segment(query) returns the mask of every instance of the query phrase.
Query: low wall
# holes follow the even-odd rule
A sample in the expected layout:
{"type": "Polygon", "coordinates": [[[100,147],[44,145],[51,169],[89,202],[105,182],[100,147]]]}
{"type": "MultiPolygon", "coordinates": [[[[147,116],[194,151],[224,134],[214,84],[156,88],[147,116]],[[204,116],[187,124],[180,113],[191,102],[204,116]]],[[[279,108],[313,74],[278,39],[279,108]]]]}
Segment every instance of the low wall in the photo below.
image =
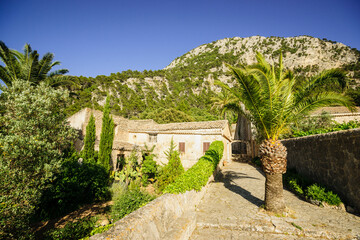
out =
{"type": "Polygon", "coordinates": [[[282,143],[288,148],[288,169],[295,168],[298,173],[308,178],[325,186],[339,194],[346,204],[354,208],[360,213],[360,129],[349,130],[323,134],[303,137],[283,140],[282,143]]]}
{"type": "MultiPolygon", "coordinates": [[[[181,194],[166,194],[161,196],[153,201],[116,222],[112,228],[106,232],[92,236],[90,239],[100,239],[113,240],[117,239],[156,240],[163,240],[188,239],[191,235],[196,226],[196,220],[195,209],[205,194],[208,184],[201,189],[198,193],[194,190],[181,194]]],[[[214,174],[209,178],[208,183],[214,180],[214,177],[220,168],[218,167],[214,174]]]]}

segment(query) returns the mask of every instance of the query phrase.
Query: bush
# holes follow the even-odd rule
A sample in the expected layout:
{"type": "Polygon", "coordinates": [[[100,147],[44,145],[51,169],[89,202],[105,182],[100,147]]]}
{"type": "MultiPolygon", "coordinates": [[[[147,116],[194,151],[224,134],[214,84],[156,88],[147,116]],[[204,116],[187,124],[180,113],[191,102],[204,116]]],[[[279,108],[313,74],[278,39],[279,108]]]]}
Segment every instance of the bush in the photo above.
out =
{"type": "Polygon", "coordinates": [[[193,190],[200,191],[203,186],[205,186],[210,176],[212,175],[216,168],[223,155],[223,151],[224,147],[223,142],[219,141],[214,141],[210,146],[208,150],[206,151],[205,155],[200,158],[197,163],[190,168],[185,173],[175,180],[175,182],[167,186],[164,191],[166,193],[182,193],[193,190]]]}
{"type": "Polygon", "coordinates": [[[317,200],[323,202],[325,202],[331,205],[335,205],[338,206],[341,202],[341,200],[337,194],[335,194],[331,191],[326,191],[325,188],[322,187],[317,185],[318,184],[314,184],[306,188],[306,197],[310,199],[317,200]]]}
{"type": "Polygon", "coordinates": [[[143,161],[141,170],[142,176],[142,182],[143,186],[146,186],[148,184],[148,180],[151,179],[155,179],[157,171],[158,166],[155,160],[153,160],[153,155],[148,155],[150,156],[146,156],[144,161],[143,161]]]}
{"type": "Polygon", "coordinates": [[[130,190],[125,192],[119,199],[117,199],[112,207],[111,212],[112,221],[114,222],[120,219],[134,211],[143,206],[154,199],[154,197],[148,194],[143,192],[138,189],[133,189],[135,190],[130,190]]]}
{"type": "Polygon", "coordinates": [[[96,222],[96,218],[85,218],[83,219],[79,219],[78,221],[74,222],[68,222],[63,228],[59,228],[50,230],[45,233],[45,240],[76,240],[89,236],[95,227],[96,222]]]}
{"type": "Polygon", "coordinates": [[[45,188],[45,183],[53,178],[53,173],[61,164],[63,150],[67,148],[76,137],[76,132],[68,124],[63,111],[69,100],[67,91],[56,90],[42,83],[38,86],[34,86],[30,82],[15,80],[9,88],[4,88],[0,98],[0,180],[0,236],[6,239],[31,239],[29,221],[33,214],[41,192],[45,188]]]}
{"type": "Polygon", "coordinates": [[[161,170],[160,175],[157,180],[157,185],[159,190],[162,191],[166,188],[165,187],[174,182],[179,176],[185,172],[180,159],[179,152],[177,151],[173,151],[170,156],[170,158],[168,164],[161,170]]]}
{"type": "Polygon", "coordinates": [[[127,187],[125,183],[120,181],[116,181],[118,182],[114,182],[111,187],[110,192],[111,190],[112,200],[116,200],[122,196],[120,195],[123,195],[126,191],[127,187]]]}
{"type": "Polygon", "coordinates": [[[103,166],[93,163],[78,163],[77,158],[77,154],[74,154],[71,158],[67,159],[62,165],[59,173],[55,175],[55,180],[49,183],[50,186],[44,191],[38,209],[38,215],[42,219],[56,217],[68,212],[74,210],[83,204],[90,203],[97,201],[107,200],[110,198],[109,183],[110,179],[107,170],[103,166]]]}
{"type": "Polygon", "coordinates": [[[34,211],[35,207],[40,195],[40,191],[37,187],[37,183],[27,179],[28,175],[24,171],[15,170],[5,167],[0,162],[0,235],[0,239],[30,239],[30,219],[34,211]]]}
{"type": "Polygon", "coordinates": [[[337,131],[352,129],[356,128],[360,128],[360,122],[356,120],[352,121],[350,121],[346,123],[340,123],[334,124],[330,127],[326,128],[320,128],[307,131],[294,131],[292,137],[299,137],[311,135],[320,134],[337,131]]]}
{"type": "Polygon", "coordinates": [[[299,175],[293,170],[288,170],[283,176],[284,185],[291,191],[297,195],[306,199],[311,200],[316,200],[321,202],[325,202],[329,204],[338,206],[342,202],[338,195],[330,191],[326,191],[325,188],[311,182],[299,175]]]}

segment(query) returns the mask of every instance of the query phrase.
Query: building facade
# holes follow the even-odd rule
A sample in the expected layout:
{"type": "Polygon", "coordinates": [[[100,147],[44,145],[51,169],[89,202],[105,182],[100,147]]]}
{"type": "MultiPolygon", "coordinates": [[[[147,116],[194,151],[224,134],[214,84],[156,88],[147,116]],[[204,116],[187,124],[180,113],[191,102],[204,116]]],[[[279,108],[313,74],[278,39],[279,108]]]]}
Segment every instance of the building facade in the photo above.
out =
{"type": "MultiPolygon", "coordinates": [[[[222,141],[224,145],[223,161],[231,162],[231,143],[232,139],[229,125],[227,120],[199,122],[172,123],[166,124],[158,124],[152,120],[130,120],[117,116],[112,116],[115,124],[115,130],[112,155],[113,167],[115,170],[117,165],[117,160],[123,157],[128,157],[134,149],[143,150],[146,146],[151,149],[155,145],[153,152],[156,156],[156,161],[160,164],[167,164],[167,159],[165,153],[169,149],[172,139],[180,154],[180,158],[185,169],[189,168],[196,163],[199,158],[203,155],[213,141],[222,141]]],[[[86,108],[71,116],[68,120],[71,126],[79,131],[81,136],[75,145],[77,150],[81,150],[83,146],[82,138],[86,135],[86,127],[92,113],[95,117],[96,133],[96,140],[95,149],[98,150],[102,123],[102,112],[86,108]]]]}

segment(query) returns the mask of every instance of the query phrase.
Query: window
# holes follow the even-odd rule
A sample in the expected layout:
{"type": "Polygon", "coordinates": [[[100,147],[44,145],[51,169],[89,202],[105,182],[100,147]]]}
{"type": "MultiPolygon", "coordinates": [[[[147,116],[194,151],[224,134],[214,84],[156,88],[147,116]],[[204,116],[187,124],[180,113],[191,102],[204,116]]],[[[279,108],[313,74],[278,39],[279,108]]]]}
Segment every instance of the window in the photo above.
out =
{"type": "Polygon", "coordinates": [[[209,149],[210,143],[211,142],[203,142],[203,153],[204,153],[209,149]]]}
{"type": "Polygon", "coordinates": [[[185,142],[179,142],[179,152],[181,153],[185,153],[185,142]]]}
{"type": "Polygon", "coordinates": [[[157,141],[157,134],[149,134],[149,142],[152,142],[156,143],[157,141]]]}

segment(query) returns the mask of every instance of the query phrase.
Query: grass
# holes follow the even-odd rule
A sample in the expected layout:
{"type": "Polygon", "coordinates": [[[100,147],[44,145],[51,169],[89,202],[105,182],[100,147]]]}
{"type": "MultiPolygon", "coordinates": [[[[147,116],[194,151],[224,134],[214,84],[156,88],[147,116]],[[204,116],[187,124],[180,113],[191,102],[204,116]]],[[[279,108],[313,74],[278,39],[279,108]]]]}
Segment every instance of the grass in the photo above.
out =
{"type": "Polygon", "coordinates": [[[293,222],[289,223],[296,228],[302,231],[303,231],[303,228],[302,227],[298,225],[293,222]]]}

